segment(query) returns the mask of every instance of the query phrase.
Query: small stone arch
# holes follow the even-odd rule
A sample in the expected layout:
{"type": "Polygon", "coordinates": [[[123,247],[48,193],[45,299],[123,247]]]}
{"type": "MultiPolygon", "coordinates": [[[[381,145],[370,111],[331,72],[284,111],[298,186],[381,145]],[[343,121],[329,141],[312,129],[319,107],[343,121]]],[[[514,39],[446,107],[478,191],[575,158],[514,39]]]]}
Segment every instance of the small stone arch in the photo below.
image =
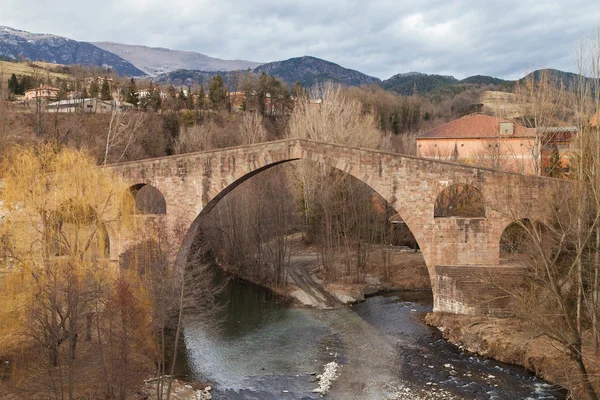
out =
{"type": "Polygon", "coordinates": [[[480,191],[474,186],[469,184],[460,183],[447,186],[437,197],[434,206],[434,218],[485,218],[485,214],[484,199],[480,191]]]}
{"type": "Polygon", "coordinates": [[[68,201],[62,205],[54,212],[50,222],[54,226],[51,230],[52,246],[52,250],[57,257],[68,254],[68,246],[86,246],[86,257],[93,257],[108,258],[110,255],[110,240],[107,228],[104,223],[99,220],[96,209],[88,204],[81,204],[76,201],[68,201]],[[88,236],[80,234],[82,229],[89,229],[88,236]]]}
{"type": "Polygon", "coordinates": [[[525,218],[520,220],[509,223],[502,232],[500,239],[500,253],[509,254],[517,254],[525,252],[528,233],[527,232],[525,226],[530,226],[531,222],[529,219],[525,218]]]}
{"type": "Polygon", "coordinates": [[[551,251],[553,247],[551,234],[548,226],[543,222],[527,218],[523,218],[509,223],[504,229],[500,237],[499,250],[501,260],[527,260],[531,259],[533,255],[538,253],[539,249],[536,245],[542,245],[551,251]]]}
{"type": "Polygon", "coordinates": [[[149,184],[142,183],[131,186],[129,189],[134,199],[136,207],[136,213],[150,215],[165,215],[167,212],[166,201],[164,196],[158,188],[149,184]]]}

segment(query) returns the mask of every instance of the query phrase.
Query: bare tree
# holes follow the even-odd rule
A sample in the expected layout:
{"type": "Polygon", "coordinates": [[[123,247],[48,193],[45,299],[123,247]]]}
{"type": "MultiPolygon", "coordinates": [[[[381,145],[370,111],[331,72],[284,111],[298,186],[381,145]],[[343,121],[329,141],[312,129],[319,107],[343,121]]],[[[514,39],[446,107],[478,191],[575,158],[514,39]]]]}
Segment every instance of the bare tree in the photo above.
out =
{"type": "Polygon", "coordinates": [[[140,129],[143,125],[145,120],[145,113],[130,111],[122,111],[119,106],[119,102],[113,102],[110,120],[106,137],[106,142],[102,164],[107,164],[109,161],[114,162],[118,162],[122,160],[131,145],[136,139],[140,129]],[[111,157],[113,151],[119,152],[111,157]]]}
{"type": "MultiPolygon", "coordinates": [[[[529,290],[507,290],[515,300],[517,313],[561,347],[570,357],[576,372],[569,375],[575,395],[592,400],[598,399],[597,377],[590,372],[590,366],[597,362],[599,334],[598,317],[598,291],[600,268],[600,130],[589,125],[589,118],[599,110],[600,70],[597,62],[600,51],[600,35],[589,49],[581,48],[577,60],[580,72],[577,80],[569,89],[570,106],[574,111],[579,134],[571,160],[571,164],[574,170],[566,187],[561,187],[547,195],[547,220],[542,223],[534,221],[514,220],[523,233],[518,236],[529,243],[526,249],[527,256],[521,258],[528,266],[529,290]],[[590,356],[590,348],[597,353],[590,356]]],[[[539,110],[537,123],[561,116],[546,115],[544,110],[539,110]]],[[[541,95],[540,104],[546,104],[552,101],[541,95]]]]}

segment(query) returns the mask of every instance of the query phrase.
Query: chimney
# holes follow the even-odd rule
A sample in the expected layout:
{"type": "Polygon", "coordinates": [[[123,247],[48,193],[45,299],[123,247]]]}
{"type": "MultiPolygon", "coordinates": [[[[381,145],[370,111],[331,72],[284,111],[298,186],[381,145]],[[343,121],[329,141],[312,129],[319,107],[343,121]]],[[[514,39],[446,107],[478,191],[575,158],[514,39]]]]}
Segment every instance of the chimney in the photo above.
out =
{"type": "Polygon", "coordinates": [[[511,122],[501,122],[499,123],[500,129],[500,135],[513,135],[514,133],[514,124],[511,122]]]}

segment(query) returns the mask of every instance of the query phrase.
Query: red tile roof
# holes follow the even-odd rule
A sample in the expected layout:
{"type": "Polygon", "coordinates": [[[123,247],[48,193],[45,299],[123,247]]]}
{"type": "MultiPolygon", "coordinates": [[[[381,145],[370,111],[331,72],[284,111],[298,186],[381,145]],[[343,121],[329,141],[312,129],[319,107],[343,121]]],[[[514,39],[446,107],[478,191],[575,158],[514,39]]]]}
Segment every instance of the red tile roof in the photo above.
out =
{"type": "MultiPolygon", "coordinates": [[[[417,139],[460,138],[477,138],[496,137],[500,136],[500,122],[513,122],[490,116],[476,114],[466,116],[449,122],[433,129],[418,136],[417,139]]],[[[514,122],[514,132],[510,135],[501,135],[504,137],[528,137],[535,136],[535,129],[525,127],[514,122]]]]}

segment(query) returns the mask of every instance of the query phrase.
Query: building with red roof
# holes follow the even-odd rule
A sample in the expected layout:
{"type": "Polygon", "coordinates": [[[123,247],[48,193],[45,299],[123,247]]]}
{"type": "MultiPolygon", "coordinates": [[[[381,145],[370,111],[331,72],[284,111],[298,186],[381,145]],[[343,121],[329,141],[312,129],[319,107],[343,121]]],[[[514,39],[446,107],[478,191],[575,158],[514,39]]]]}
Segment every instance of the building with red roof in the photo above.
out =
{"type": "Polygon", "coordinates": [[[570,127],[556,127],[541,129],[529,128],[510,120],[485,115],[473,114],[446,123],[420,135],[416,138],[417,154],[422,157],[451,160],[480,166],[517,172],[535,174],[538,167],[543,173],[548,171],[551,155],[554,151],[558,151],[560,162],[559,168],[563,170],[568,169],[568,158],[572,139],[577,136],[577,129],[570,127]]]}

